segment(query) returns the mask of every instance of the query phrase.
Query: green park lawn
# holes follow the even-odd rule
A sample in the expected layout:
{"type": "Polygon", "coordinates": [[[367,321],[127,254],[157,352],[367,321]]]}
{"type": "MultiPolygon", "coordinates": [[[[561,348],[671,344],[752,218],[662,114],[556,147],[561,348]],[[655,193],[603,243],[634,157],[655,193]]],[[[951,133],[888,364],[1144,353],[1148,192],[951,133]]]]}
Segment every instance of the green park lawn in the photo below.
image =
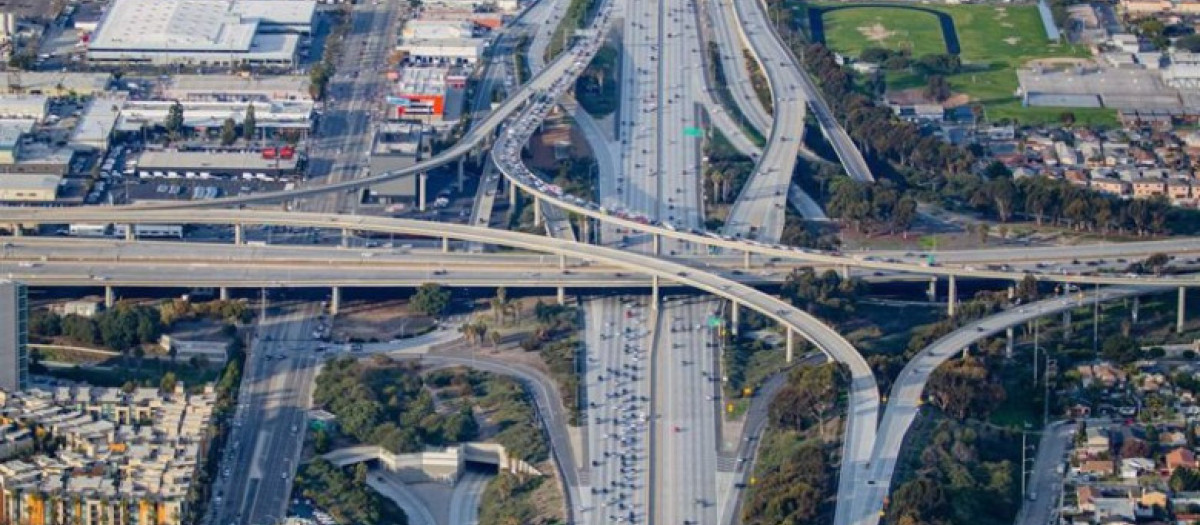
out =
{"type": "MultiPolygon", "coordinates": [[[[1063,110],[1058,108],[1024,108],[1015,94],[1018,85],[1016,70],[1034,59],[1089,57],[1087,47],[1051,42],[1046,38],[1036,6],[960,5],[922,5],[948,14],[953,18],[961,48],[963,72],[947,77],[955,91],[967,94],[971,101],[984,104],[988,120],[996,121],[1007,118],[1029,123],[1057,121],[1063,110]]],[[[946,52],[937,18],[928,13],[904,9],[883,7],[864,7],[827,12],[823,17],[827,46],[840,53],[855,57],[866,47],[883,47],[893,49],[910,49],[914,58],[925,54],[946,52]],[[869,41],[867,34],[891,35],[880,41],[869,41]]],[[[926,80],[919,74],[911,71],[896,71],[887,74],[888,89],[898,90],[923,86],[926,80]]],[[[1115,124],[1115,113],[1110,110],[1074,110],[1077,122],[1088,124],[1115,124]]],[[[846,5],[840,2],[814,2],[814,6],[822,7],[846,5]]]]}

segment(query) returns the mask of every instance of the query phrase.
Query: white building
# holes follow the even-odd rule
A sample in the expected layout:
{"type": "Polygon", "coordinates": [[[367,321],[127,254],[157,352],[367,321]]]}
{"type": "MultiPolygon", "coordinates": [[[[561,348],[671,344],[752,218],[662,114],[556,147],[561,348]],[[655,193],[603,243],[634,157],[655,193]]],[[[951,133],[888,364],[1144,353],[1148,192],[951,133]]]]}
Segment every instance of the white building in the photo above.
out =
{"type": "Polygon", "coordinates": [[[163,91],[161,98],[169,100],[192,101],[214,101],[237,102],[259,101],[264,102],[293,101],[312,101],[309,76],[304,75],[241,76],[237,75],[173,75],[169,84],[163,91]]]}
{"type": "Polygon", "coordinates": [[[417,19],[406,22],[400,36],[405,40],[469,39],[475,36],[474,22],[467,20],[428,20],[417,19]]]}
{"type": "Polygon", "coordinates": [[[433,65],[475,65],[484,50],[484,39],[468,38],[470,39],[415,39],[407,40],[396,48],[406,55],[405,60],[407,64],[433,65]]]}
{"type": "Polygon", "coordinates": [[[111,64],[134,63],[161,65],[184,64],[230,66],[242,63],[273,66],[289,66],[293,64],[301,35],[309,33],[315,13],[315,2],[308,0],[178,0],[167,2],[156,0],[114,0],[89,43],[87,55],[90,62],[111,64]]]}

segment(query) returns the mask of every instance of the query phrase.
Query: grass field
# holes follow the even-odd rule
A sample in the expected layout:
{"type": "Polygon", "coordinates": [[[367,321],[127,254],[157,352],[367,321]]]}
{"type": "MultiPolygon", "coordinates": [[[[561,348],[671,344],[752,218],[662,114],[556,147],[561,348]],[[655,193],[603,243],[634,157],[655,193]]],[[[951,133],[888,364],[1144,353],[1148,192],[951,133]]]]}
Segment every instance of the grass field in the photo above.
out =
{"type": "MultiPolygon", "coordinates": [[[[1018,84],[1015,71],[1033,59],[1065,57],[1089,57],[1087,47],[1053,43],[1046,39],[1036,6],[956,5],[923,6],[950,14],[957,30],[964,71],[949,77],[953,89],[968,95],[972,101],[984,104],[988,120],[1016,119],[1024,123],[1057,122],[1063,108],[1024,108],[1015,94],[1018,84]]],[[[870,46],[912,49],[914,56],[945,51],[940,29],[934,15],[910,10],[881,7],[865,7],[828,12],[823,18],[827,43],[834,51],[853,56],[870,46]],[[867,25],[875,35],[895,33],[877,44],[868,40],[859,28],[867,25]]],[[[924,86],[926,80],[912,71],[889,72],[887,78],[889,89],[903,89],[924,86]]],[[[1115,111],[1094,110],[1073,110],[1080,124],[1115,124],[1115,111]]],[[[814,6],[842,6],[842,2],[814,2],[814,6]]]]}
{"type": "Polygon", "coordinates": [[[833,11],[824,15],[823,19],[827,43],[830,48],[851,56],[858,56],[864,49],[875,47],[890,49],[907,49],[915,56],[945,52],[942,34],[935,17],[928,13],[902,9],[884,9],[858,8],[833,11]]]}

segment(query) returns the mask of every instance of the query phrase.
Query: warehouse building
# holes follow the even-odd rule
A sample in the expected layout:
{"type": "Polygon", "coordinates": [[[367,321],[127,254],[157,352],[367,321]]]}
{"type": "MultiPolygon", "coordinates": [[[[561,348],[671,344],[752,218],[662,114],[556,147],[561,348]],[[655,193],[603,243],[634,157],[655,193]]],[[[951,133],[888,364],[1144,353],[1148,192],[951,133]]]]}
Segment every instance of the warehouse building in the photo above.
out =
{"type": "Polygon", "coordinates": [[[163,91],[161,98],[168,100],[230,102],[245,102],[312,101],[311,84],[309,77],[305,75],[255,76],[227,75],[174,75],[163,91]]]}
{"type": "Polygon", "coordinates": [[[207,66],[234,66],[240,64],[289,67],[293,65],[301,36],[310,33],[315,15],[315,2],[306,0],[179,0],[168,2],[154,0],[114,0],[90,41],[87,54],[89,62],[103,64],[190,65],[207,66]]]}
{"type": "Polygon", "coordinates": [[[402,38],[406,40],[413,39],[464,39],[476,36],[475,23],[469,20],[458,19],[454,20],[432,20],[417,19],[406,22],[401,34],[402,38]]]}
{"type": "Polygon", "coordinates": [[[405,55],[404,64],[424,66],[472,66],[477,63],[484,50],[484,40],[477,38],[456,39],[410,39],[397,46],[397,50],[405,55]]]}
{"type": "MultiPolygon", "coordinates": [[[[255,109],[256,130],[261,138],[270,138],[286,134],[301,140],[309,134],[312,125],[313,103],[301,101],[268,103],[260,102],[205,102],[190,101],[182,103],[184,114],[184,126],[201,133],[220,129],[227,118],[231,118],[239,125],[243,122],[247,106],[252,104],[255,109]]],[[[119,110],[116,130],[126,132],[138,132],[145,128],[162,126],[174,101],[131,101],[123,102],[119,110]]]]}
{"type": "Polygon", "coordinates": [[[224,178],[250,180],[266,180],[270,178],[286,177],[294,174],[297,166],[297,156],[293,154],[287,158],[277,155],[268,158],[259,152],[239,153],[235,152],[187,151],[149,151],[142,153],[138,161],[138,177],[177,178],[224,178]]]}

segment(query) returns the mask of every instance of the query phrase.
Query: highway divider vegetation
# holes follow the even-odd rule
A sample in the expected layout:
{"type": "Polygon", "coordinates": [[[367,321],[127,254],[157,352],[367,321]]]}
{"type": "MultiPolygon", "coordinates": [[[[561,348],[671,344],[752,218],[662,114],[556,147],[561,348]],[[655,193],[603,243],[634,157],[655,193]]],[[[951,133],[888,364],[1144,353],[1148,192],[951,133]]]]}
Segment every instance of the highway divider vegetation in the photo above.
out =
{"type": "Polygon", "coordinates": [[[768,429],[763,435],[742,511],[742,522],[748,525],[775,525],[785,523],[831,523],[833,515],[842,432],[842,414],[846,408],[843,393],[848,383],[848,376],[838,364],[829,363],[815,366],[804,365],[790,371],[786,384],[771,402],[768,414],[768,429]]]}
{"type": "Polygon", "coordinates": [[[309,72],[310,82],[309,90],[313,98],[317,100],[324,100],[327,93],[328,84],[335,74],[337,61],[342,54],[344,38],[349,29],[352,18],[348,4],[345,8],[331,11],[334,25],[329,35],[327,35],[324,42],[322,58],[320,62],[313,64],[309,72]]]}
{"type": "Polygon", "coordinates": [[[707,130],[703,148],[705,158],[703,184],[706,217],[705,226],[709,231],[717,231],[723,226],[731,207],[754,170],[754,161],[737,150],[720,130],[710,125],[707,130]]]}
{"type": "Polygon", "coordinates": [[[544,59],[546,63],[550,62],[566,49],[576,30],[586,27],[597,6],[599,0],[571,0],[560,23],[555,29],[546,48],[544,59]]]}
{"type": "Polygon", "coordinates": [[[620,52],[613,45],[606,45],[598,51],[592,61],[581,75],[576,79],[575,88],[575,97],[579,103],[590,115],[600,118],[607,116],[615,112],[619,106],[619,88],[620,84],[619,73],[621,62],[620,52]]]}
{"type": "Polygon", "coordinates": [[[489,482],[481,498],[479,521],[479,525],[506,525],[510,524],[533,525],[555,525],[565,523],[558,517],[546,515],[545,509],[540,510],[538,499],[550,480],[546,476],[536,477],[502,472],[489,482]]]}
{"type": "Polygon", "coordinates": [[[760,132],[748,123],[745,116],[736,102],[729,88],[729,84],[722,66],[722,58],[719,46],[715,41],[708,41],[708,58],[706,65],[713,89],[716,93],[719,102],[730,114],[754,144],[761,147],[766,143],[760,132]]]}
{"type": "Polygon", "coordinates": [[[756,95],[768,115],[773,114],[773,98],[768,80],[756,57],[749,49],[743,48],[742,52],[745,59],[748,76],[756,95]]]}
{"type": "Polygon", "coordinates": [[[311,500],[319,507],[327,512],[339,523],[352,523],[358,525],[408,525],[407,515],[394,502],[372,490],[367,484],[368,470],[366,464],[362,463],[342,469],[320,457],[299,468],[293,490],[300,496],[311,500]]]}
{"type": "Polygon", "coordinates": [[[581,311],[576,307],[546,304],[540,301],[534,306],[534,314],[539,324],[520,346],[527,352],[538,352],[548,368],[560,391],[563,403],[568,413],[568,425],[579,426],[581,416],[581,363],[579,357],[582,346],[578,336],[582,328],[581,311]]]}

